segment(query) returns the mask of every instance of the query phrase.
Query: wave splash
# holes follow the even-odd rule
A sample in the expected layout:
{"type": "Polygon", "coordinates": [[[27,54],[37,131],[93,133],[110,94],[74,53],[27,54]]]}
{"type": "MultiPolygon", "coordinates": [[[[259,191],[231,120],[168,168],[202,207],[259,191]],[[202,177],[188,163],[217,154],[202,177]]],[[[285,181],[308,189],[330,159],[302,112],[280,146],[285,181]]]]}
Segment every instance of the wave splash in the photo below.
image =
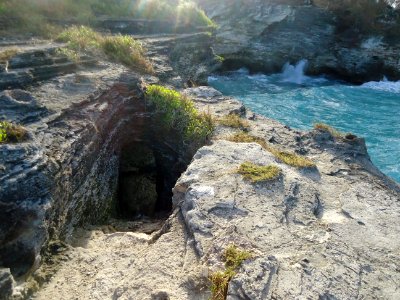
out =
{"type": "Polygon", "coordinates": [[[288,61],[284,66],[281,75],[282,78],[282,82],[286,82],[298,84],[302,84],[306,82],[307,81],[311,78],[307,76],[306,77],[305,72],[308,62],[307,60],[303,59],[298,62],[294,65],[291,65],[288,61]]]}
{"type": "Polygon", "coordinates": [[[394,93],[400,93],[400,80],[398,81],[390,81],[385,77],[380,81],[375,81],[367,82],[361,85],[361,87],[366,88],[382,91],[384,91],[394,93]]]}

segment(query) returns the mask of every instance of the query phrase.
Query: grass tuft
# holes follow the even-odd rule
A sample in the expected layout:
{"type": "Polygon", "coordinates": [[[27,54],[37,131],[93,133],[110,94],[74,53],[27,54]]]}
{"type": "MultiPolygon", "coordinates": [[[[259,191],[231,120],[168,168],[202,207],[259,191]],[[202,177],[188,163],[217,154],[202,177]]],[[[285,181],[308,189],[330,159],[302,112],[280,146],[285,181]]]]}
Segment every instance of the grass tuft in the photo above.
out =
{"type": "Polygon", "coordinates": [[[241,132],[233,135],[226,139],[233,142],[242,143],[250,143],[254,142],[259,144],[266,150],[273,154],[279,160],[288,165],[299,168],[308,168],[315,167],[315,163],[311,160],[303,156],[288,152],[279,150],[271,146],[266,143],[265,139],[251,135],[245,132],[241,132]]]}
{"type": "Polygon", "coordinates": [[[241,131],[243,132],[236,133],[226,138],[226,140],[238,143],[257,143],[267,150],[268,148],[268,146],[265,140],[265,139],[251,135],[248,133],[241,131]]]}
{"type": "Polygon", "coordinates": [[[270,152],[277,158],[284,163],[291,166],[299,168],[311,168],[316,166],[314,162],[311,160],[303,156],[288,152],[279,150],[275,148],[273,148],[269,146],[268,151],[270,152]]]}
{"type": "Polygon", "coordinates": [[[220,271],[212,273],[209,277],[209,279],[211,283],[211,291],[212,295],[210,299],[211,300],[225,300],[227,296],[228,286],[230,281],[236,274],[236,273],[230,270],[226,270],[224,271],[220,271]]]}
{"type": "Polygon", "coordinates": [[[318,123],[314,124],[314,129],[316,129],[322,131],[329,132],[333,137],[338,138],[343,138],[344,136],[344,134],[343,133],[328,125],[324,123],[318,123]]]}
{"type": "Polygon", "coordinates": [[[14,48],[9,48],[11,49],[7,49],[1,52],[0,53],[0,62],[5,62],[9,60],[13,57],[18,53],[18,49],[14,48]]]}
{"type": "Polygon", "coordinates": [[[109,60],[121,63],[131,68],[152,74],[153,70],[151,63],[144,57],[144,50],[141,44],[132,37],[125,35],[103,35],[86,26],[73,26],[63,31],[58,37],[56,41],[68,43],[67,50],[64,51],[66,55],[76,61],[76,58],[80,52],[87,51],[94,53],[103,53],[109,60]]]}
{"type": "Polygon", "coordinates": [[[157,85],[152,85],[147,88],[145,96],[148,101],[155,106],[156,111],[162,114],[162,121],[166,129],[175,129],[183,135],[185,141],[191,142],[194,141],[204,142],[212,135],[214,128],[214,121],[211,115],[205,112],[201,113],[197,111],[192,100],[174,90],[157,85]]]}
{"type": "Polygon", "coordinates": [[[257,165],[250,162],[246,162],[242,164],[241,164],[238,170],[239,175],[240,174],[244,176],[243,177],[249,180],[253,183],[261,182],[266,181],[270,181],[275,179],[278,178],[282,171],[279,167],[273,165],[265,166],[257,165]]]}
{"type": "Polygon", "coordinates": [[[151,64],[144,56],[144,49],[142,45],[137,41],[133,37],[125,35],[118,35],[116,36],[107,36],[103,38],[101,45],[102,49],[109,59],[119,62],[129,67],[135,68],[148,73],[153,73],[154,70],[151,64]]]}
{"type": "Polygon", "coordinates": [[[247,251],[242,250],[235,246],[236,245],[230,244],[226,249],[223,256],[225,262],[225,266],[229,269],[235,270],[235,269],[239,268],[243,261],[244,261],[252,257],[251,253],[247,251]]]}
{"type": "Polygon", "coordinates": [[[232,244],[227,247],[224,252],[222,256],[225,263],[225,270],[212,273],[209,277],[211,284],[211,289],[212,295],[211,300],[225,300],[227,296],[228,286],[231,279],[236,275],[236,271],[244,261],[251,258],[252,254],[249,252],[238,248],[232,244]]]}
{"type": "Polygon", "coordinates": [[[246,129],[248,129],[250,126],[248,121],[240,117],[239,115],[235,114],[230,114],[223,117],[218,120],[218,123],[224,126],[235,128],[246,129]]]}
{"type": "Polygon", "coordinates": [[[13,124],[7,121],[1,121],[0,124],[0,143],[15,143],[22,142],[28,139],[28,133],[26,129],[21,126],[13,124]]]}

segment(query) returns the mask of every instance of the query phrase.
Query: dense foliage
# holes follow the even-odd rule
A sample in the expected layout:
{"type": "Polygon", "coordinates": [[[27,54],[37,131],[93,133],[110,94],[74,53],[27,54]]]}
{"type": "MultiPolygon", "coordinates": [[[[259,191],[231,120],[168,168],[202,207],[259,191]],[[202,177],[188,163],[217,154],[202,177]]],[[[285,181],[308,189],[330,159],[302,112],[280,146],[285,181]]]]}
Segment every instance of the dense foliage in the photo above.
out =
{"type": "Polygon", "coordinates": [[[4,29],[11,30],[17,29],[37,33],[47,33],[55,29],[47,24],[49,21],[60,20],[72,20],[80,24],[89,24],[98,17],[102,16],[117,17],[129,17],[141,19],[157,20],[175,22],[177,26],[212,26],[213,22],[193,2],[186,0],[86,0],[0,0],[0,23],[4,29]]]}
{"type": "Polygon", "coordinates": [[[157,85],[152,85],[147,88],[146,95],[146,100],[155,107],[156,112],[160,113],[160,117],[164,128],[168,130],[176,130],[180,134],[181,134],[185,142],[204,142],[212,135],[214,128],[214,124],[211,115],[207,113],[201,113],[194,107],[194,103],[187,97],[174,90],[157,85]]]}

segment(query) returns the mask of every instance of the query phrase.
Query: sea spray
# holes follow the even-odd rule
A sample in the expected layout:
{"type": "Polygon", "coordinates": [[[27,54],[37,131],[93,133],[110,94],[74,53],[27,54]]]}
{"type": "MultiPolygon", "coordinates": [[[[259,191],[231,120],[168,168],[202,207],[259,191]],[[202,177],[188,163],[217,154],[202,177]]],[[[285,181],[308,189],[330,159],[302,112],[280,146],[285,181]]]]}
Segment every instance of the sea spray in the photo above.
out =
{"type": "Polygon", "coordinates": [[[307,76],[305,76],[305,70],[308,64],[308,61],[303,59],[304,60],[300,60],[297,64],[293,65],[289,64],[291,63],[286,63],[283,68],[281,75],[282,79],[282,82],[288,82],[298,84],[302,84],[308,80],[310,78],[307,76]]]}
{"type": "Polygon", "coordinates": [[[400,93],[400,81],[390,81],[385,77],[380,81],[373,81],[362,84],[361,87],[366,88],[394,93],[400,93]]]}

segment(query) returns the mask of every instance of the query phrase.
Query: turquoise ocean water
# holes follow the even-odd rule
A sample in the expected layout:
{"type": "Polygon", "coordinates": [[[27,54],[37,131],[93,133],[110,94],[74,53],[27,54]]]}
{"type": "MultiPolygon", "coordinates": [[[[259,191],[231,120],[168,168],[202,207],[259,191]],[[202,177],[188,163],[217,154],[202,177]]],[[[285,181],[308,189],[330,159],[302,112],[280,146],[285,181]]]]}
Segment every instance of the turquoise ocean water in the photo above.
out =
{"type": "Polygon", "coordinates": [[[254,112],[279,121],[294,128],[305,130],[311,129],[313,124],[317,122],[324,122],[344,132],[351,132],[366,139],[368,151],[374,164],[383,172],[400,183],[400,82],[392,82],[385,80],[378,82],[368,82],[361,86],[355,86],[321,77],[306,77],[303,72],[307,61],[301,61],[296,65],[285,65],[282,73],[270,75],[251,75],[244,69],[221,76],[210,76],[209,84],[226,95],[230,95],[239,99],[254,112]]]}

